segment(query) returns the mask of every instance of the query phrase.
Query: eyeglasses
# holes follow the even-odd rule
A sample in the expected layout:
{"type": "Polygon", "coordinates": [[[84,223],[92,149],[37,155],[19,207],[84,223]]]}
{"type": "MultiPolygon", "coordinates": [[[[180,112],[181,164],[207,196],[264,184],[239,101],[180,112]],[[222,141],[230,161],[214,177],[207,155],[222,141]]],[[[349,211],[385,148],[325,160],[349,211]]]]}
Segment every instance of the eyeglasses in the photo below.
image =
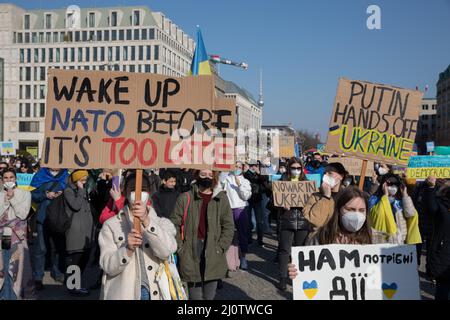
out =
{"type": "Polygon", "coordinates": [[[298,167],[291,166],[290,169],[293,170],[301,170],[302,168],[303,167],[297,166],[298,167]]]}

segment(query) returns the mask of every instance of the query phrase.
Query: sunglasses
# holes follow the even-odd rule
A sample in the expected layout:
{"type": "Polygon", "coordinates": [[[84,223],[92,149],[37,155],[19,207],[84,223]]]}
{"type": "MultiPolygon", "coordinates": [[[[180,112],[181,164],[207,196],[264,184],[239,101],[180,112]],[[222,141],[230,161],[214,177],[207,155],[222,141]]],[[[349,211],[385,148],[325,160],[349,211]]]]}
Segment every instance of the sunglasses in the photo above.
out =
{"type": "Polygon", "coordinates": [[[300,166],[295,166],[297,167],[291,166],[290,169],[295,170],[301,169],[300,170],[303,168],[300,166]]]}

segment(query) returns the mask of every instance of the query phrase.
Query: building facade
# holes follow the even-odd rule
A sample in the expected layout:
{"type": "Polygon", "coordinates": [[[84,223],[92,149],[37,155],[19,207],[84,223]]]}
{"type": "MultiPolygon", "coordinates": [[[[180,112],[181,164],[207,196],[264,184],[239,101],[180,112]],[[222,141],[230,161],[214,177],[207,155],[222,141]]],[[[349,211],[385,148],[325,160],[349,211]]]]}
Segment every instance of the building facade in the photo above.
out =
{"type": "Polygon", "coordinates": [[[437,145],[442,146],[450,146],[450,65],[445,71],[440,74],[438,83],[437,84],[437,128],[436,141],[437,145]]]}
{"type": "Polygon", "coordinates": [[[193,55],[195,41],[163,14],[159,12],[153,12],[147,7],[80,8],[74,5],[64,10],[27,10],[11,4],[0,4],[0,56],[4,61],[4,101],[2,126],[3,140],[12,140],[20,150],[38,147],[40,156],[44,137],[46,108],[45,101],[48,68],[90,70],[109,70],[135,72],[155,73],[172,76],[183,76],[188,73],[193,55]]]}
{"type": "Polygon", "coordinates": [[[230,81],[225,81],[225,87],[224,89],[226,98],[235,98],[236,102],[236,110],[235,129],[237,130],[236,153],[236,159],[242,161],[247,161],[258,158],[258,140],[257,135],[261,132],[262,116],[262,108],[257,103],[252,95],[246,90],[230,81]]]}
{"type": "Polygon", "coordinates": [[[424,98],[422,102],[420,111],[416,137],[415,143],[417,144],[419,154],[427,154],[426,142],[436,142],[437,124],[437,100],[430,98],[424,98]]]}
{"type": "Polygon", "coordinates": [[[284,137],[296,137],[296,132],[294,128],[289,125],[263,125],[261,130],[262,134],[260,136],[260,144],[266,146],[264,151],[268,157],[278,157],[277,152],[279,152],[280,140],[284,137]]]}
{"type": "Polygon", "coordinates": [[[3,121],[4,103],[4,58],[3,60],[0,56],[0,140],[3,140],[3,121]]]}

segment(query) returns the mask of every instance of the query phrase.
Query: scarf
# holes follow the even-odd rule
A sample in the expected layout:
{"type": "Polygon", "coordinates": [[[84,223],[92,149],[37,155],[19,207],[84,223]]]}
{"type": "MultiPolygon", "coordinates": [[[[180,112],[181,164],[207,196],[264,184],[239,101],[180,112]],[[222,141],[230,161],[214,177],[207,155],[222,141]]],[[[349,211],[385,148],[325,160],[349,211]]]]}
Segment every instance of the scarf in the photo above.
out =
{"type": "Polygon", "coordinates": [[[30,186],[34,188],[38,188],[42,186],[42,185],[50,182],[53,183],[58,182],[61,189],[59,190],[63,190],[67,187],[68,170],[66,169],[61,170],[56,176],[53,176],[48,168],[42,168],[35,174],[30,184],[30,186]]]}

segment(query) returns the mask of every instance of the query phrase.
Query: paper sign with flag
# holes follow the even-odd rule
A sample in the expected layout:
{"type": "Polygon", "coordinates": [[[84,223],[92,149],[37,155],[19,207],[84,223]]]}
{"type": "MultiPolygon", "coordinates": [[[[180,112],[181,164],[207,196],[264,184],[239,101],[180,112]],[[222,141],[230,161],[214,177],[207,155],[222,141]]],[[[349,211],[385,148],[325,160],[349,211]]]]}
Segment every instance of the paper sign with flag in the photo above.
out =
{"type": "Polygon", "coordinates": [[[209,59],[203,40],[201,31],[198,27],[197,32],[197,37],[196,46],[193,59],[191,66],[191,69],[188,75],[190,76],[205,75],[212,75],[211,68],[209,63],[209,59]]]}

